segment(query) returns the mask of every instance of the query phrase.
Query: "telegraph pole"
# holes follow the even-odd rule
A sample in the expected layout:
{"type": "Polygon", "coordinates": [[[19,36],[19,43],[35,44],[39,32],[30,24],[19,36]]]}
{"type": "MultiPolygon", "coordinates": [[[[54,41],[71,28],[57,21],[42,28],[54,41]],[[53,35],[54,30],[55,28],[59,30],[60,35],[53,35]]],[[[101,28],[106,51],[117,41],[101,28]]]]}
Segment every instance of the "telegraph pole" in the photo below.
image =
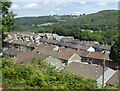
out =
{"type": "Polygon", "coordinates": [[[102,57],[104,57],[103,61],[103,65],[101,66],[103,66],[102,79],[102,89],[104,89],[104,74],[105,62],[105,51],[103,52],[104,56],[102,57]]]}
{"type": "Polygon", "coordinates": [[[105,63],[105,59],[104,57],[103,64],[103,71],[102,76],[103,74],[102,79],[102,89],[104,89],[104,73],[105,63]]]}

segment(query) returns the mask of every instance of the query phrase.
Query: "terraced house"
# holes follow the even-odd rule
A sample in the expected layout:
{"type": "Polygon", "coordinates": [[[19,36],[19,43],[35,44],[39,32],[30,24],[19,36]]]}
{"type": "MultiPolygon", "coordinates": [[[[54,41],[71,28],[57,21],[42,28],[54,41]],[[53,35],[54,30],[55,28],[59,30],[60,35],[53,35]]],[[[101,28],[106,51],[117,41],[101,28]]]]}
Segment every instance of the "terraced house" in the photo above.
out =
{"type": "Polygon", "coordinates": [[[60,36],[56,34],[46,33],[41,33],[37,34],[29,32],[10,32],[8,36],[4,41],[5,43],[5,45],[3,49],[3,56],[8,56],[16,58],[14,62],[20,64],[25,64],[31,62],[31,61],[34,57],[38,57],[41,58],[48,63],[56,67],[56,69],[59,69],[65,71],[71,71],[75,73],[80,74],[80,76],[86,76],[91,78],[98,82],[101,86],[102,82],[100,81],[102,81],[103,61],[105,61],[105,67],[104,72],[105,76],[104,81],[104,86],[109,85],[116,85],[117,83],[118,77],[116,77],[116,73],[117,75],[119,71],[117,69],[117,63],[113,62],[109,57],[110,52],[110,48],[111,46],[100,45],[98,42],[94,41],[81,41],[77,39],[75,39],[71,36],[60,36]]]}

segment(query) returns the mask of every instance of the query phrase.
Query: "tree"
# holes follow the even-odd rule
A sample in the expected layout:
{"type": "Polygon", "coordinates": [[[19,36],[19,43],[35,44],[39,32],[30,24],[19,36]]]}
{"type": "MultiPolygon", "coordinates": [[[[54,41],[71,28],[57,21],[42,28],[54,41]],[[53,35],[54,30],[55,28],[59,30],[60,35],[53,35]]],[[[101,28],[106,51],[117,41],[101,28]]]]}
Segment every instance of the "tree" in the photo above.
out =
{"type": "Polygon", "coordinates": [[[111,48],[110,58],[114,61],[118,63],[120,67],[120,34],[115,41],[112,47],[111,48]]]}
{"type": "MultiPolygon", "coordinates": [[[[110,58],[114,61],[118,63],[118,69],[120,69],[120,33],[119,35],[115,40],[113,46],[111,48],[110,58]]],[[[120,78],[119,79],[118,78],[119,82],[118,88],[120,88],[120,78]]],[[[118,74],[118,77],[120,77],[120,74],[118,74]]]]}
{"type": "MultiPolygon", "coordinates": [[[[118,68],[120,71],[120,33],[118,37],[115,41],[115,42],[111,48],[110,58],[114,61],[116,61],[118,64],[118,68]]],[[[120,78],[119,79],[118,78],[119,82],[118,88],[120,88],[120,78]]],[[[118,74],[118,77],[120,77],[120,74],[118,74]]]]}
{"type": "Polygon", "coordinates": [[[11,26],[12,28],[15,22],[15,17],[14,19],[15,15],[12,11],[9,11],[9,7],[10,8],[12,3],[8,1],[9,2],[1,2],[1,7],[2,5],[1,9],[2,7],[2,42],[5,37],[7,32],[10,32],[11,28],[11,26]]]}
{"type": "Polygon", "coordinates": [[[6,89],[29,89],[27,90],[34,89],[44,89],[42,90],[47,89],[45,90],[54,89],[59,89],[64,90],[64,89],[68,91],[72,91],[77,89],[81,89],[90,90],[97,88],[97,83],[94,81],[88,78],[84,78],[79,76],[79,75],[66,72],[60,71],[58,73],[58,70],[54,69],[54,67],[49,64],[48,64],[43,60],[40,58],[35,57],[27,64],[22,65],[20,64],[14,64],[13,61],[15,60],[8,58],[6,58],[2,59],[2,65],[3,85],[7,86],[6,87],[6,89]]]}

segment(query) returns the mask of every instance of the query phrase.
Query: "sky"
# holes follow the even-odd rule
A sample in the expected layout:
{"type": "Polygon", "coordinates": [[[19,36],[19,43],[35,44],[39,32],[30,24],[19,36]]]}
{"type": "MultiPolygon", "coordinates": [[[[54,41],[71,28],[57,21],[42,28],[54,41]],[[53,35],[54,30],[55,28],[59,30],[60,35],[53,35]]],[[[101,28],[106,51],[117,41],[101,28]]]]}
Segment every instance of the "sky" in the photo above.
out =
{"type": "Polygon", "coordinates": [[[10,10],[17,14],[17,17],[34,16],[41,16],[54,15],[58,14],[56,15],[78,15],[86,13],[85,14],[95,13],[102,10],[109,10],[113,9],[117,10],[118,8],[118,4],[119,0],[58,0],[60,1],[56,0],[11,0],[12,4],[12,5],[10,9],[10,10]]]}

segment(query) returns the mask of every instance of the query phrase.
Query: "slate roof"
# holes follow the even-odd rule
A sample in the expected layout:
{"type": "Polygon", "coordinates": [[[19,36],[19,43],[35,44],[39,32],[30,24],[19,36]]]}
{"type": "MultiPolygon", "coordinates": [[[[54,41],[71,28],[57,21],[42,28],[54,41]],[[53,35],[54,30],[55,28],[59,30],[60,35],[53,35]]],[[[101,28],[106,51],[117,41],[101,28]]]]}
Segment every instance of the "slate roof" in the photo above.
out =
{"type": "Polygon", "coordinates": [[[43,55],[35,53],[35,57],[40,58],[44,60],[48,57],[50,56],[46,55],[43,55]]]}
{"type": "Polygon", "coordinates": [[[76,50],[75,49],[67,48],[66,47],[66,51],[70,53],[76,53],[76,50]]]}
{"type": "Polygon", "coordinates": [[[57,40],[50,39],[49,42],[50,40],[50,44],[56,44],[57,42],[57,40]]]}
{"type": "Polygon", "coordinates": [[[82,57],[87,57],[87,56],[90,52],[82,50],[78,50],[80,51],[76,51],[77,54],[82,57]]]}
{"type": "Polygon", "coordinates": [[[21,64],[21,63],[24,64],[28,63],[34,58],[32,57],[39,58],[40,58],[44,60],[45,59],[49,56],[45,55],[41,55],[31,51],[26,51],[17,56],[14,62],[14,63],[21,64]]]}
{"type": "Polygon", "coordinates": [[[38,53],[42,55],[48,55],[53,51],[54,47],[55,46],[41,44],[39,45],[38,46],[38,47],[33,50],[33,52],[38,53]]]}
{"type": "Polygon", "coordinates": [[[6,48],[3,52],[3,54],[9,54],[17,56],[18,55],[22,53],[23,51],[18,50],[11,48],[7,49],[6,48]]]}
{"type": "Polygon", "coordinates": [[[47,55],[57,58],[64,60],[68,60],[75,52],[76,54],[76,50],[67,48],[61,48],[63,47],[59,48],[59,50],[58,51],[54,50],[53,51],[54,47],[53,46],[47,45],[46,44],[46,48],[44,44],[40,44],[39,47],[38,47],[32,51],[34,52],[38,53],[37,52],[42,55],[47,55]]]}
{"type": "Polygon", "coordinates": [[[51,55],[50,53],[51,56],[59,59],[68,61],[68,59],[75,53],[69,52],[64,48],[59,48],[59,51],[52,51],[51,55]]]}
{"type": "Polygon", "coordinates": [[[42,38],[41,37],[40,42],[48,42],[48,39],[44,38],[42,38]]]}
{"type": "MultiPolygon", "coordinates": [[[[65,71],[75,73],[83,77],[87,77],[93,79],[93,80],[97,80],[102,74],[102,70],[103,70],[102,66],[97,66],[89,64],[85,64],[76,62],[74,62],[70,63],[68,66],[67,65],[63,71],[65,71]]],[[[105,71],[109,68],[105,67],[105,71]]]]}
{"type": "Polygon", "coordinates": [[[26,41],[18,40],[12,40],[10,43],[16,44],[25,45],[27,46],[30,42],[26,41]]]}
{"type": "Polygon", "coordinates": [[[40,42],[43,42],[51,44],[55,44],[59,41],[56,40],[43,38],[44,39],[40,39],[40,42]]]}
{"type": "MultiPolygon", "coordinates": [[[[106,86],[106,82],[110,79],[111,76],[115,74],[115,70],[114,70],[110,68],[109,68],[105,71],[104,72],[104,86],[106,86]]],[[[96,80],[98,84],[100,84],[98,87],[102,87],[102,85],[103,75],[102,75],[96,80]],[[101,86],[100,86],[100,85],[101,85],[101,86]]]]}
{"type": "Polygon", "coordinates": [[[65,52],[66,54],[70,54],[71,55],[75,53],[80,56],[83,57],[87,57],[87,56],[90,52],[82,50],[76,51],[75,49],[67,48],[58,48],[63,50],[60,52],[65,52]]]}
{"type": "Polygon", "coordinates": [[[78,47],[78,45],[76,44],[68,43],[67,47],[77,49],[78,47]]]}
{"type": "Polygon", "coordinates": [[[80,41],[79,45],[80,44],[81,45],[85,45],[86,44],[85,41],[80,41]]]}
{"type": "Polygon", "coordinates": [[[60,40],[61,41],[70,43],[70,42],[74,40],[71,38],[65,38],[65,37],[60,40]]]}
{"type": "Polygon", "coordinates": [[[45,48],[45,52],[44,50],[43,55],[51,55],[52,50],[53,52],[54,47],[52,46],[48,46],[45,48]]]}
{"type": "Polygon", "coordinates": [[[105,60],[110,60],[109,57],[109,55],[107,53],[106,55],[101,53],[102,52],[90,52],[87,56],[87,57],[97,59],[103,60],[105,57],[105,60]]]}
{"type": "Polygon", "coordinates": [[[30,51],[26,51],[17,56],[14,62],[15,63],[19,63],[17,64],[21,63],[19,64],[24,63],[25,64],[32,60],[33,56],[34,58],[35,53],[30,51]]]}
{"type": "Polygon", "coordinates": [[[108,85],[118,85],[120,80],[120,70],[117,70],[113,76],[105,83],[108,85]]]}
{"type": "Polygon", "coordinates": [[[63,38],[68,39],[74,39],[74,37],[72,36],[63,36],[63,38]]]}
{"type": "Polygon", "coordinates": [[[76,39],[75,39],[71,41],[67,41],[70,43],[76,44],[80,44],[80,40],[76,39]]]}
{"type": "Polygon", "coordinates": [[[96,44],[91,44],[87,43],[89,44],[85,44],[86,46],[91,47],[95,45],[96,44]]]}
{"type": "Polygon", "coordinates": [[[61,41],[58,41],[56,44],[60,46],[64,46],[64,47],[77,49],[78,47],[78,45],[76,44],[69,43],[61,41]]]}
{"type": "Polygon", "coordinates": [[[83,45],[82,45],[78,45],[77,48],[81,50],[87,50],[91,47],[83,45]]]}
{"type": "Polygon", "coordinates": [[[58,41],[56,44],[56,45],[63,46],[68,46],[68,43],[62,41],[58,41]]]}
{"type": "Polygon", "coordinates": [[[27,46],[31,47],[35,47],[34,48],[38,46],[38,44],[33,42],[30,42],[27,46]]]}
{"type": "Polygon", "coordinates": [[[94,48],[100,48],[100,45],[94,44],[96,45],[93,45],[94,48]]]}
{"type": "Polygon", "coordinates": [[[107,45],[108,46],[102,45],[95,45],[97,44],[93,45],[94,48],[98,48],[106,50],[110,50],[111,48],[111,46],[107,45]]]}
{"type": "Polygon", "coordinates": [[[110,50],[111,48],[111,46],[106,45],[108,46],[100,45],[100,48],[107,50],[110,50]]]}

